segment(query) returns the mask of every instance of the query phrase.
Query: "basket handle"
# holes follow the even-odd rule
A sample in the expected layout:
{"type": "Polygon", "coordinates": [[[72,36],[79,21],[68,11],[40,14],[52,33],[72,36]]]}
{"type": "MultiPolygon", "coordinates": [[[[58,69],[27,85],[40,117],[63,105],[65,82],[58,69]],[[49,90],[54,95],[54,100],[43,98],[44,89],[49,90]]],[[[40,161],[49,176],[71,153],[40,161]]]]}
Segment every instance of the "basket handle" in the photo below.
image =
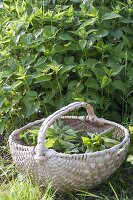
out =
{"type": "Polygon", "coordinates": [[[46,118],[42,124],[40,129],[39,132],[37,142],[36,149],[36,153],[39,157],[39,155],[43,155],[44,153],[44,151],[48,150],[45,146],[44,148],[45,135],[47,130],[54,121],[62,117],[62,116],[70,111],[74,110],[75,109],[79,109],[77,108],[84,107],[87,111],[88,115],[87,118],[91,121],[93,122],[97,117],[96,116],[94,113],[94,110],[92,106],[91,105],[84,102],[74,102],[76,103],[72,103],[67,106],[64,107],[58,110],[46,118]]]}

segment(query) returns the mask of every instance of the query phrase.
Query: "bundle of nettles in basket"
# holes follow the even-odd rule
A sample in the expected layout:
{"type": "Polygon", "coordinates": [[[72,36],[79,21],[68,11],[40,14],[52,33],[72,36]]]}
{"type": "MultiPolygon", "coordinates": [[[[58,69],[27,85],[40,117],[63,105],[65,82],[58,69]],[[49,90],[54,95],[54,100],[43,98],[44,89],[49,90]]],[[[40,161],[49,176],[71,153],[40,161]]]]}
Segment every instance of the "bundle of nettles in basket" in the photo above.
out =
{"type": "MultiPolygon", "coordinates": [[[[45,147],[53,149],[59,152],[71,154],[78,153],[93,152],[102,150],[110,148],[120,143],[120,140],[119,140],[113,136],[113,134],[115,130],[115,128],[109,128],[103,132],[99,133],[91,133],[84,130],[76,130],[70,126],[68,125],[64,125],[62,121],[58,119],[58,122],[56,122],[52,125],[49,128],[46,133],[46,139],[44,145],[45,147]]],[[[21,134],[20,139],[26,144],[24,145],[35,146],[37,143],[37,138],[39,130],[40,129],[33,129],[21,134]]]]}

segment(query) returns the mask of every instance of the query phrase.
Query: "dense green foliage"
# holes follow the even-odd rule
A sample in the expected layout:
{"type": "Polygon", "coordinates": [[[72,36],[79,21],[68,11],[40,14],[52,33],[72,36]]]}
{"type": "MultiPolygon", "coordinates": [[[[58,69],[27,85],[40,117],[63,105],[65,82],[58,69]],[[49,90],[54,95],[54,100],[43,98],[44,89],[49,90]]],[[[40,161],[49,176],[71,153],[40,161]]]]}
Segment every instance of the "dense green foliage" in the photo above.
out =
{"type": "MultiPolygon", "coordinates": [[[[108,118],[115,121],[123,122],[125,126],[129,124],[133,125],[133,65],[133,55],[132,51],[133,47],[133,4],[131,0],[101,0],[87,0],[83,1],[77,0],[4,0],[3,8],[0,8],[0,133],[8,133],[28,122],[48,115],[64,105],[74,101],[85,101],[93,105],[98,116],[108,118]]],[[[12,200],[13,199],[35,199],[35,191],[37,199],[55,199],[64,200],[68,199],[73,200],[89,200],[93,199],[112,200],[133,200],[133,191],[132,187],[133,183],[132,163],[133,157],[133,133],[128,158],[129,163],[124,163],[120,169],[107,181],[91,191],[95,194],[85,193],[80,196],[68,195],[64,196],[58,193],[56,197],[50,192],[44,194],[39,187],[35,187],[29,182],[28,187],[26,181],[20,181],[18,177],[14,180],[12,177],[16,178],[17,174],[12,165],[7,144],[8,137],[4,136],[0,134],[0,199],[12,200]]]]}
{"type": "Polygon", "coordinates": [[[32,1],[25,0],[21,1],[5,0],[3,8],[0,11],[0,78],[0,125],[1,131],[16,126],[20,125],[28,119],[30,120],[41,116],[45,116],[62,106],[74,101],[85,101],[94,105],[97,112],[100,116],[105,116],[116,121],[121,121],[125,116],[125,114],[130,114],[133,110],[132,98],[133,82],[133,70],[132,66],[133,58],[132,50],[133,46],[133,33],[132,26],[133,22],[132,17],[133,6],[131,0],[121,2],[117,1],[105,1],[91,0],[85,3],[80,3],[80,1],[32,1]]]}

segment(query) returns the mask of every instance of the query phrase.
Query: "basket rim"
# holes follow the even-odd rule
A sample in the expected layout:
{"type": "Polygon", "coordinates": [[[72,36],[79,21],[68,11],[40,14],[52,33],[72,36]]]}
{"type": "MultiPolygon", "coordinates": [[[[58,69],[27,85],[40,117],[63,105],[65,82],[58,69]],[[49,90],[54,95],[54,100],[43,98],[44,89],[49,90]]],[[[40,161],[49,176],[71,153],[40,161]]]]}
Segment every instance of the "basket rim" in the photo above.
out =
{"type": "MultiPolygon", "coordinates": [[[[85,155],[90,155],[88,156],[95,155],[93,156],[98,155],[96,156],[103,154],[114,152],[119,149],[121,149],[127,142],[129,145],[130,141],[130,137],[128,129],[123,126],[122,125],[115,122],[111,121],[101,118],[98,119],[102,119],[100,120],[104,121],[105,124],[112,125],[123,130],[124,134],[124,137],[122,141],[118,144],[113,146],[113,147],[106,149],[98,151],[92,152],[82,153],[76,154],[78,153],[71,154],[67,154],[55,151],[56,150],[50,149],[45,149],[45,146],[44,149],[45,151],[49,151],[54,150],[53,155],[55,155],[59,157],[72,157],[77,156],[79,157],[85,155]]],[[[36,154],[35,147],[37,146],[31,146],[23,145],[18,143],[19,135],[21,132],[25,130],[34,126],[39,125],[44,122],[45,118],[43,118],[39,120],[35,120],[34,122],[31,122],[20,128],[15,130],[10,134],[9,139],[9,147],[12,144],[22,149],[29,150],[34,149],[35,154],[36,154]]],[[[61,117],[61,119],[67,118],[68,119],[75,119],[73,118],[77,119],[82,120],[86,118],[83,116],[78,116],[80,117],[75,116],[63,116],[65,117],[61,117]]],[[[88,120],[89,122],[91,121],[89,120],[88,120]]],[[[21,141],[20,139],[19,141],[21,141]]]]}

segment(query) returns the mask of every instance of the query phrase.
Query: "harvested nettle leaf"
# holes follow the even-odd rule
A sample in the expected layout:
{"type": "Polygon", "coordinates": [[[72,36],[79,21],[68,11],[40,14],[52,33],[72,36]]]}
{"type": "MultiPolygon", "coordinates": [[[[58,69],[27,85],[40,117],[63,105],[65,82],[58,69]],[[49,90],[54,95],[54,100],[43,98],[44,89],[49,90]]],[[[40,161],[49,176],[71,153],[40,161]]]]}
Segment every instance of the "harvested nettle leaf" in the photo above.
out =
{"type": "Polygon", "coordinates": [[[30,130],[32,129],[27,130],[27,131],[20,134],[20,137],[21,141],[25,143],[26,145],[31,146],[35,146],[37,143],[37,138],[39,130],[40,129],[35,128],[37,129],[30,130]]]}
{"type": "MultiPolygon", "coordinates": [[[[59,152],[70,154],[78,153],[93,152],[102,150],[110,148],[120,143],[120,141],[116,139],[113,135],[115,128],[112,127],[100,133],[91,133],[87,131],[83,130],[77,130],[70,126],[66,125],[60,120],[59,120],[49,127],[46,133],[46,138],[44,144],[45,147],[53,149],[59,152]]],[[[40,129],[37,129],[33,130],[29,130],[25,133],[21,134],[21,138],[25,143],[27,145],[36,145],[37,143],[37,138],[39,130],[40,129]]]]}
{"type": "Polygon", "coordinates": [[[113,138],[113,134],[115,130],[115,128],[111,127],[113,128],[110,128],[106,130],[105,131],[98,134],[96,133],[91,133],[87,132],[88,136],[89,137],[81,137],[82,139],[84,148],[84,152],[92,152],[102,150],[113,147],[113,146],[118,144],[121,142],[119,141],[118,140],[113,138]]]}

